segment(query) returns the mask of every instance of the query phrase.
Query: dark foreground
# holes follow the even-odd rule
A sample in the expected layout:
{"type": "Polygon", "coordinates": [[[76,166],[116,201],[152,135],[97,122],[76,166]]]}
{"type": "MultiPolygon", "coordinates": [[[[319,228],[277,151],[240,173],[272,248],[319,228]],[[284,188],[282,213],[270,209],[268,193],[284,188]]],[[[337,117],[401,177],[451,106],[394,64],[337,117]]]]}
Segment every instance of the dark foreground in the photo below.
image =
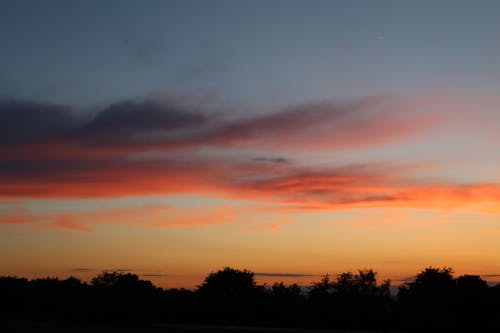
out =
{"type": "Polygon", "coordinates": [[[0,277],[0,328],[0,332],[107,332],[156,332],[160,333],[195,332],[275,332],[290,333],[323,332],[432,332],[500,332],[500,285],[490,286],[477,275],[462,275],[455,279],[450,268],[429,268],[418,274],[414,281],[400,287],[397,295],[390,295],[390,280],[377,284],[375,271],[362,269],[356,273],[345,272],[332,281],[328,275],[307,288],[279,283],[270,286],[257,284],[251,271],[226,268],[208,275],[201,285],[195,290],[156,288],[150,281],[142,280],[136,275],[128,273],[104,272],[87,283],[74,278],[63,280],[52,278],[30,280],[16,277],[0,277]],[[173,323],[169,326],[155,325],[150,323],[173,323]],[[284,329],[271,329],[267,327],[280,327],[284,329]]]}
{"type": "Polygon", "coordinates": [[[56,321],[34,320],[8,319],[3,319],[0,328],[0,332],[11,333],[29,333],[33,332],[40,333],[70,333],[168,333],[243,333],[247,332],[264,333],[380,333],[380,331],[376,331],[338,330],[324,330],[302,329],[276,328],[251,327],[247,326],[226,326],[204,325],[188,325],[164,324],[158,323],[145,325],[95,324],[87,324],[56,321]]]}

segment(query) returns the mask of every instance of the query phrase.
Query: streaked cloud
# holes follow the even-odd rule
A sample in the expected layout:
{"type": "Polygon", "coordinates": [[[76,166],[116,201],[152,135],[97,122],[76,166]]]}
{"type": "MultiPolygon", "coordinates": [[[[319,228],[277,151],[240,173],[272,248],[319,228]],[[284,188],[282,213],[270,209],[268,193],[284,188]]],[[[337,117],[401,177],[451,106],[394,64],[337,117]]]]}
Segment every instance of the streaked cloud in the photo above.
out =
{"type": "Polygon", "coordinates": [[[257,272],[256,271],[255,276],[268,277],[282,277],[286,278],[301,277],[312,277],[317,275],[308,274],[292,273],[271,273],[261,272],[257,272]]]}
{"type": "Polygon", "coordinates": [[[24,209],[28,213],[26,219],[21,220],[17,219],[16,211],[7,212],[0,215],[0,225],[5,224],[22,224],[32,229],[44,230],[49,229],[62,229],[78,231],[91,231],[95,226],[104,225],[131,225],[147,227],[165,228],[184,227],[194,227],[226,224],[234,222],[237,216],[237,209],[230,206],[218,206],[214,207],[202,206],[195,209],[189,208],[180,208],[164,205],[160,206],[146,205],[147,206],[135,207],[103,208],[91,211],[68,213],[40,213],[36,214],[24,209]]]}
{"type": "Polygon", "coordinates": [[[80,267],[75,267],[77,268],[73,268],[68,271],[73,272],[79,272],[77,273],[84,272],[89,272],[94,271],[94,270],[90,268],[80,267]]]}
{"type": "Polygon", "coordinates": [[[487,278],[496,278],[500,277],[500,274],[483,274],[480,276],[487,278]]]}
{"type": "MultiPolygon", "coordinates": [[[[329,101],[292,106],[264,115],[231,115],[227,111],[209,112],[192,104],[161,100],[125,101],[113,104],[90,115],[81,115],[67,107],[29,102],[0,101],[0,181],[2,198],[54,198],[119,197],[137,195],[200,194],[284,205],[290,210],[329,210],[358,207],[381,207],[442,208],[475,205],[484,211],[492,211],[500,200],[500,184],[494,182],[470,183],[419,177],[423,166],[396,161],[381,163],[348,163],[332,162],[328,164],[298,163],[293,159],[297,154],[324,149],[333,152],[345,149],[366,148],[401,142],[414,136],[423,135],[449,117],[449,112],[434,108],[439,99],[435,96],[410,99],[395,95],[382,95],[341,102],[329,101]]],[[[83,214],[45,214],[44,218],[53,221],[42,226],[90,231],[89,221],[95,224],[105,224],[111,221],[133,224],[143,216],[148,216],[148,225],[155,227],[186,227],[234,221],[239,212],[230,207],[200,209],[195,212],[164,206],[152,206],[130,210],[88,212],[83,214]]],[[[0,224],[22,224],[41,219],[20,207],[0,213],[0,224]]],[[[280,223],[273,222],[270,229],[279,230],[280,223]]]]}
{"type": "Polygon", "coordinates": [[[128,268],[113,268],[109,269],[105,269],[102,271],[106,272],[110,272],[125,273],[129,273],[134,271],[134,269],[128,268]]]}
{"type": "Polygon", "coordinates": [[[194,106],[173,101],[146,100],[142,101],[124,101],[113,104],[89,116],[83,116],[63,106],[20,101],[0,101],[0,146],[2,151],[10,155],[3,160],[16,160],[45,159],[52,157],[62,158],[106,155],[117,155],[146,150],[159,150],[198,149],[204,147],[250,149],[267,149],[280,148],[290,150],[366,147],[388,143],[410,137],[434,125],[442,119],[443,115],[428,109],[437,101],[432,97],[417,99],[407,99],[394,95],[383,95],[342,102],[325,101],[288,107],[265,115],[243,116],[236,118],[228,112],[208,112],[194,106]]]}
{"type": "Polygon", "coordinates": [[[27,209],[17,204],[13,204],[6,207],[0,210],[0,225],[15,224],[25,224],[30,223],[33,219],[31,212],[27,209]]]}
{"type": "MultiPolygon", "coordinates": [[[[378,190],[364,190],[359,187],[360,182],[381,187],[382,170],[352,171],[334,166],[324,170],[295,165],[283,152],[292,150],[298,153],[317,150],[355,148],[388,144],[408,138],[436,125],[445,116],[429,107],[437,100],[434,96],[418,99],[403,98],[396,95],[382,95],[341,102],[328,101],[292,106],[264,115],[232,115],[226,111],[210,112],[191,104],[168,98],[137,101],[118,102],[91,114],[83,115],[63,106],[21,101],[0,101],[0,181],[2,185],[1,197],[61,198],[68,197],[116,197],[134,195],[190,193],[211,193],[263,200],[306,203],[306,197],[343,204],[359,202],[392,201],[394,194],[378,190]],[[240,153],[240,157],[226,156],[227,147],[240,153]],[[203,153],[207,148],[217,151],[222,157],[203,153]],[[253,151],[256,157],[244,156],[253,151]],[[357,195],[347,193],[356,190],[357,195]]],[[[60,216],[58,224],[74,230],[82,224],[73,225],[73,216],[60,216]]]]}

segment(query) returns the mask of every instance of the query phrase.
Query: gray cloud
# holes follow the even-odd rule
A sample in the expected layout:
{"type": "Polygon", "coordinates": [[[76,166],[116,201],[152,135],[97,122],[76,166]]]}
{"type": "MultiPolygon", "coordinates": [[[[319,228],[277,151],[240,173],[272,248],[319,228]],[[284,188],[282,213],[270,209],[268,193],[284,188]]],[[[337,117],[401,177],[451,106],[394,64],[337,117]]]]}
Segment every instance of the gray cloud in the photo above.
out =
{"type": "Polygon", "coordinates": [[[106,269],[102,270],[105,272],[109,272],[126,273],[133,272],[134,270],[130,268],[115,268],[113,269],[106,269]]]}
{"type": "Polygon", "coordinates": [[[284,158],[276,158],[260,157],[256,157],[258,158],[254,158],[251,160],[258,162],[262,162],[273,163],[278,164],[287,163],[291,162],[288,159],[284,158]]]}
{"type": "Polygon", "coordinates": [[[414,114],[408,117],[394,111],[394,104],[402,103],[400,97],[378,96],[341,103],[323,102],[292,106],[270,114],[236,117],[226,112],[207,112],[201,107],[171,98],[118,102],[84,117],[69,108],[50,104],[5,101],[0,103],[0,178],[4,185],[3,196],[88,196],[172,193],[180,189],[212,186],[228,191],[259,192],[265,195],[276,195],[306,205],[310,200],[341,204],[366,203],[396,200],[391,193],[351,191],[357,186],[364,189],[367,182],[387,184],[387,166],[370,165],[361,169],[350,166],[343,168],[334,167],[323,170],[294,166],[289,160],[282,157],[255,157],[250,161],[232,156],[223,159],[203,154],[203,148],[230,148],[238,150],[264,151],[286,149],[308,150],[371,145],[406,135],[417,128],[414,114]],[[122,184],[134,184],[128,190],[122,184]]]}
{"type": "Polygon", "coordinates": [[[35,145],[49,149],[88,151],[99,149],[115,149],[134,150],[213,146],[218,147],[232,146],[240,148],[263,149],[282,147],[289,149],[320,149],[338,147],[368,146],[406,136],[429,125],[428,115],[423,115],[416,112],[411,113],[393,112],[399,108],[409,108],[402,99],[391,96],[377,96],[342,103],[328,102],[311,103],[289,107],[270,114],[236,119],[225,112],[213,113],[200,110],[192,105],[166,100],[120,101],[100,110],[91,117],[82,117],[68,107],[41,103],[17,101],[0,101],[0,146],[35,145]]]}
{"type": "Polygon", "coordinates": [[[75,129],[76,122],[76,118],[69,107],[31,102],[5,100],[0,102],[0,146],[16,146],[20,145],[44,142],[65,136],[75,129]]]}
{"type": "Polygon", "coordinates": [[[256,271],[255,276],[270,277],[283,277],[287,278],[300,277],[312,277],[317,275],[306,274],[292,273],[273,273],[261,272],[257,272],[256,271]]]}
{"type": "Polygon", "coordinates": [[[155,138],[154,134],[165,134],[188,129],[204,126],[209,119],[207,115],[189,110],[181,109],[180,108],[154,101],[136,102],[127,101],[114,104],[98,113],[93,120],[78,130],[78,136],[91,141],[99,141],[103,139],[107,140],[107,143],[118,143],[141,139],[147,142],[151,142],[155,140],[162,141],[161,136],[155,138]]]}
{"type": "Polygon", "coordinates": [[[76,267],[78,268],[74,268],[70,269],[70,272],[89,272],[94,270],[90,268],[76,267]]]}

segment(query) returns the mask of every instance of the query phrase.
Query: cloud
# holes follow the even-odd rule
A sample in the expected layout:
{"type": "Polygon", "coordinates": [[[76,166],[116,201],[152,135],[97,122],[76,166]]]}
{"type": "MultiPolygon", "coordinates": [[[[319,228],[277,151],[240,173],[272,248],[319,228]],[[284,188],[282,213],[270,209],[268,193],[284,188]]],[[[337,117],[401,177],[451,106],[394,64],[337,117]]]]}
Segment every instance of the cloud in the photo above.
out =
{"type": "Polygon", "coordinates": [[[110,272],[125,273],[129,273],[134,271],[133,269],[129,268],[115,268],[111,269],[105,269],[102,271],[106,272],[110,272]]]}
{"type": "Polygon", "coordinates": [[[51,217],[49,216],[45,216],[41,218],[45,220],[48,219],[54,219],[54,221],[48,226],[49,228],[52,226],[63,229],[67,229],[81,231],[90,231],[91,229],[87,224],[83,223],[79,223],[75,218],[73,214],[62,214],[60,215],[51,217]]]}
{"type": "Polygon", "coordinates": [[[241,120],[221,126],[204,137],[203,141],[219,146],[225,146],[236,147],[240,149],[258,149],[319,150],[337,148],[345,148],[368,147],[388,143],[415,135],[441,121],[442,114],[428,112],[428,107],[437,101],[434,97],[417,100],[406,100],[396,96],[382,96],[370,97],[348,102],[323,102],[306,104],[289,107],[274,113],[257,117],[241,120]]]}
{"type": "Polygon", "coordinates": [[[41,142],[49,142],[54,139],[62,137],[75,129],[76,117],[68,107],[31,102],[0,100],[0,147],[18,147],[23,145],[41,142]]]}
{"type": "MultiPolygon", "coordinates": [[[[194,169],[173,168],[156,173],[145,172],[143,178],[126,173],[114,183],[96,182],[91,186],[84,183],[79,186],[87,186],[89,193],[112,196],[142,193],[150,194],[192,190],[196,194],[204,190],[212,195],[252,201],[257,204],[250,206],[237,206],[225,205],[184,208],[165,205],[149,205],[137,207],[103,208],[93,211],[65,213],[47,212],[37,214],[18,205],[3,210],[0,214],[0,224],[19,224],[35,229],[62,229],[80,231],[92,231],[95,226],[116,224],[160,228],[187,228],[235,223],[240,217],[255,213],[298,213],[331,210],[380,207],[438,209],[451,209],[465,207],[469,210],[488,214],[491,207],[497,207],[500,200],[500,184],[446,184],[417,181],[397,168],[383,165],[356,165],[320,170],[301,171],[297,166],[279,163],[280,169],[268,173],[265,166],[275,169],[275,165],[256,163],[258,167],[254,171],[251,165],[238,165],[222,170],[213,169],[202,165],[194,169]]],[[[279,231],[280,227],[293,222],[293,220],[280,218],[274,221],[248,229],[279,231]]],[[[78,186],[73,193],[63,184],[60,188],[46,186],[59,195],[64,194],[68,196],[83,193],[78,186]]],[[[379,223],[392,223],[406,219],[404,215],[376,216],[379,223]]]]}
{"type": "MultiPolygon", "coordinates": [[[[230,147],[242,153],[246,151],[339,149],[377,145],[408,137],[433,125],[440,116],[423,111],[433,102],[433,98],[414,100],[385,95],[344,102],[322,102],[293,106],[265,115],[237,117],[226,112],[210,112],[201,110],[199,106],[171,98],[117,102],[90,115],[82,115],[66,107],[49,104],[17,101],[0,101],[0,181],[2,185],[1,197],[109,197],[154,194],[219,192],[243,194],[259,183],[267,189],[278,186],[279,178],[274,176],[279,169],[286,177],[302,177],[311,171],[290,171],[293,166],[290,160],[282,157],[256,157],[248,163],[248,156],[243,159],[210,157],[202,153],[207,148],[223,153],[230,147]],[[243,191],[238,190],[241,184],[243,191]]],[[[350,200],[376,201],[382,198],[380,193],[359,198],[344,198],[350,200]]],[[[72,228],[71,217],[61,217],[60,224],[72,228]]]]}
{"type": "Polygon", "coordinates": [[[178,132],[195,127],[200,127],[205,125],[209,119],[207,115],[189,110],[181,109],[178,107],[155,101],[146,101],[140,102],[126,101],[124,102],[116,103],[98,113],[91,121],[80,128],[75,133],[76,138],[86,141],[103,144],[100,140],[106,140],[106,145],[117,145],[124,141],[129,141],[129,143],[145,143],[157,141],[162,143],[162,134],[165,135],[178,132]]]}
{"type": "MultiPolygon", "coordinates": [[[[500,200],[500,183],[476,183],[464,184],[417,179],[420,166],[379,163],[323,167],[301,166],[290,163],[265,163],[253,161],[240,162],[239,160],[210,158],[205,156],[197,156],[186,160],[160,157],[132,160],[116,158],[82,161],[23,162],[11,171],[4,164],[0,179],[3,197],[26,197],[43,198],[118,197],[135,195],[190,194],[206,194],[261,202],[282,204],[307,210],[336,209],[358,207],[379,207],[448,208],[480,204],[485,212],[500,200]]],[[[15,223],[14,218],[24,221],[31,219],[29,212],[20,210],[14,214],[0,215],[0,224],[15,223]]],[[[57,216],[58,226],[73,229],[84,226],[71,215],[57,216]]],[[[203,216],[180,217],[178,225],[199,224],[203,216]]],[[[222,210],[217,212],[210,212],[224,221],[231,220],[230,210],[222,210]]],[[[155,220],[158,226],[165,225],[165,220],[155,220]]],[[[92,216],[95,221],[103,216],[92,216]]],[[[175,220],[169,220],[168,225],[173,225],[175,220]]],[[[161,214],[162,207],[156,211],[161,214]]]]}
{"type": "Polygon", "coordinates": [[[255,276],[270,277],[282,277],[286,278],[301,277],[312,277],[317,275],[308,274],[288,273],[271,273],[261,272],[257,272],[256,271],[255,276]]]}
{"type": "MultiPolygon", "coordinates": [[[[324,149],[332,150],[389,144],[424,132],[446,118],[446,113],[434,112],[435,96],[418,99],[410,99],[392,95],[383,95],[342,102],[329,101],[291,106],[266,115],[237,116],[224,112],[208,112],[193,104],[169,100],[120,101],[90,115],[83,116],[67,107],[48,104],[13,101],[0,102],[0,176],[2,198],[57,198],[112,197],[187,193],[206,194],[286,205],[292,209],[314,210],[380,206],[442,208],[473,204],[497,204],[500,200],[500,183],[472,183],[468,184],[423,180],[418,177],[418,166],[399,163],[333,164],[329,166],[299,165],[284,157],[272,157],[290,150],[305,152],[324,149]],[[238,152],[232,155],[225,148],[238,152]]],[[[147,207],[152,227],[197,226],[206,222],[205,216],[178,212],[167,219],[160,218],[168,213],[165,207],[147,207]]],[[[88,224],[73,214],[52,215],[53,226],[76,230],[89,230],[88,224]]],[[[18,206],[17,211],[0,214],[0,224],[28,223],[36,218],[18,206]]],[[[227,224],[238,214],[226,207],[220,210],[202,211],[227,224]]],[[[88,216],[88,220],[104,222],[112,219],[111,213],[99,212],[88,216]]],[[[135,212],[123,213],[123,220],[131,221],[135,212]]]]}
{"type": "Polygon", "coordinates": [[[145,227],[166,228],[184,228],[226,224],[234,222],[237,217],[238,210],[230,206],[220,206],[214,207],[204,206],[200,206],[195,209],[189,208],[180,208],[169,206],[160,206],[148,205],[139,207],[103,208],[91,211],[68,213],[43,213],[35,214],[24,208],[29,218],[19,220],[16,209],[0,217],[0,224],[23,224],[30,228],[39,230],[58,229],[80,231],[90,231],[96,226],[101,225],[132,225],[145,227]]]}
{"type": "Polygon", "coordinates": [[[444,115],[428,111],[429,107],[436,103],[436,98],[406,99],[398,96],[384,95],[343,102],[326,101],[293,106],[276,111],[270,114],[238,118],[228,112],[209,112],[197,106],[175,100],[161,100],[123,101],[115,103],[89,116],[83,116],[67,107],[23,101],[0,101],[0,146],[2,151],[11,155],[6,160],[39,160],[51,157],[66,158],[117,154],[121,156],[128,153],[152,150],[168,150],[234,147],[240,149],[273,149],[278,148],[291,150],[365,147],[383,144],[410,137],[434,125],[444,115]]]}
{"type": "Polygon", "coordinates": [[[5,209],[0,210],[0,225],[15,224],[27,224],[33,221],[33,217],[31,212],[27,209],[17,204],[14,204],[13,207],[9,207],[5,209]]]}
{"type": "Polygon", "coordinates": [[[483,274],[480,276],[487,278],[495,278],[500,277],[500,274],[483,274]]]}
{"type": "Polygon", "coordinates": [[[258,158],[254,158],[251,160],[258,162],[276,163],[277,164],[286,163],[290,163],[290,161],[288,159],[284,158],[276,158],[260,157],[256,157],[258,158]]]}
{"type": "Polygon", "coordinates": [[[89,272],[93,271],[93,269],[80,267],[76,267],[78,268],[73,268],[68,271],[72,272],[89,272]]]}

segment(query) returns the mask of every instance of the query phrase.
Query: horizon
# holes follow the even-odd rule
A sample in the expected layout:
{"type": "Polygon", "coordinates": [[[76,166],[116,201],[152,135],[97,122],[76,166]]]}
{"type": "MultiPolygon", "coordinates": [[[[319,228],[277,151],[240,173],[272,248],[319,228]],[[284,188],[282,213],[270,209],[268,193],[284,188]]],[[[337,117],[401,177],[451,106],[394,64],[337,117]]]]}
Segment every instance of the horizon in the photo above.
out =
{"type": "MultiPolygon", "coordinates": [[[[118,268],[116,269],[105,269],[99,270],[78,268],[66,274],[62,273],[51,276],[34,275],[28,276],[6,275],[0,275],[0,277],[10,276],[18,278],[26,278],[30,280],[49,278],[65,279],[70,278],[76,278],[86,283],[90,283],[93,278],[101,274],[106,273],[131,274],[136,275],[141,279],[149,281],[155,286],[165,289],[180,289],[195,290],[202,284],[204,280],[209,274],[217,272],[227,267],[232,268],[234,267],[225,266],[207,272],[203,275],[182,275],[178,276],[159,273],[142,273],[129,269],[118,268]]],[[[255,272],[243,267],[241,268],[234,268],[241,271],[247,270],[254,274],[255,281],[258,285],[271,286],[276,283],[282,283],[287,286],[295,284],[303,288],[309,288],[320,281],[327,275],[334,280],[344,273],[351,273],[355,274],[361,270],[366,270],[371,268],[366,268],[342,271],[337,273],[311,274],[283,273],[255,272]]],[[[400,276],[400,278],[395,280],[385,276],[374,270],[377,282],[379,284],[389,279],[391,293],[395,294],[400,286],[406,285],[415,281],[418,273],[423,271],[428,268],[440,268],[438,267],[427,266],[419,271],[410,276],[400,276]]],[[[490,287],[500,285],[499,277],[486,274],[477,274],[474,272],[466,272],[458,273],[452,269],[451,273],[454,277],[465,276],[469,275],[478,276],[484,280],[490,287]]]]}
{"type": "Polygon", "coordinates": [[[500,130],[500,2],[492,1],[316,1],[122,1],[5,0],[0,3],[0,38],[3,48],[0,58],[0,274],[33,277],[77,275],[80,279],[113,268],[152,278],[160,286],[193,287],[208,273],[224,267],[247,268],[260,274],[258,281],[318,280],[322,275],[371,268],[379,273],[379,280],[404,281],[426,267],[454,267],[456,274],[479,274],[491,283],[500,282],[500,130]]]}

